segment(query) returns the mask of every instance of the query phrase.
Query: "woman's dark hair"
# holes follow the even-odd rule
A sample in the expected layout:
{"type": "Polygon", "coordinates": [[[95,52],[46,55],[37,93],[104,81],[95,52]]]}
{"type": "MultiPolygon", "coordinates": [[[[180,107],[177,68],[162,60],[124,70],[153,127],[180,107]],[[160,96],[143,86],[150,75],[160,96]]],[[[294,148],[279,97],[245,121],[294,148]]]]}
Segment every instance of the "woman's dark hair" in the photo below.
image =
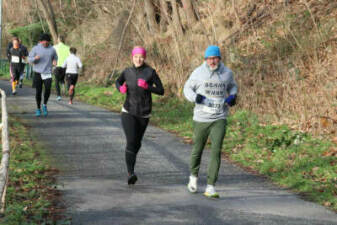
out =
{"type": "Polygon", "coordinates": [[[70,49],[70,53],[75,54],[76,54],[77,50],[75,47],[71,47],[70,49]]]}

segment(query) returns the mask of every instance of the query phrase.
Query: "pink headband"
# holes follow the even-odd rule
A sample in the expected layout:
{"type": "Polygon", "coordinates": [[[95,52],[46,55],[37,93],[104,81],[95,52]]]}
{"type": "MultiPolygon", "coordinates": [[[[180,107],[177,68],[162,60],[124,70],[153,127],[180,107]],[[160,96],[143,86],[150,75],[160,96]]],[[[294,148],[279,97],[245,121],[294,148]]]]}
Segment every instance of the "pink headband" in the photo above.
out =
{"type": "Polygon", "coordinates": [[[145,58],[146,56],[146,50],[142,47],[135,47],[132,51],[132,56],[134,56],[136,54],[142,54],[145,58]]]}

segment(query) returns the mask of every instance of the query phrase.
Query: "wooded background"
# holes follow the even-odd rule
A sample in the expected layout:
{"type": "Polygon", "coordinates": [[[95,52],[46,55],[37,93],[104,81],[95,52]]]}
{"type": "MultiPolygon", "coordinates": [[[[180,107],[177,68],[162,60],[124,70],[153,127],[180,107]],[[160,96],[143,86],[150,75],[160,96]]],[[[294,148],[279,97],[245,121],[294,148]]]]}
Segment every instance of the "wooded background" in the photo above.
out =
{"type": "Polygon", "coordinates": [[[176,97],[182,99],[182,90],[184,83],[195,67],[202,63],[204,50],[210,44],[219,45],[222,51],[224,63],[233,70],[240,89],[238,108],[255,112],[266,121],[276,124],[287,124],[296,129],[307,131],[322,137],[336,137],[337,123],[337,27],[337,2],[333,0],[206,0],[95,0],[4,0],[4,21],[7,34],[5,39],[9,40],[11,34],[18,34],[27,46],[35,45],[38,34],[44,31],[51,32],[54,41],[59,33],[65,36],[67,44],[79,48],[79,54],[86,65],[85,80],[103,85],[111,83],[121,70],[130,64],[130,51],[134,45],[143,45],[148,51],[148,63],[156,69],[164,82],[166,90],[166,97],[176,97]]]}

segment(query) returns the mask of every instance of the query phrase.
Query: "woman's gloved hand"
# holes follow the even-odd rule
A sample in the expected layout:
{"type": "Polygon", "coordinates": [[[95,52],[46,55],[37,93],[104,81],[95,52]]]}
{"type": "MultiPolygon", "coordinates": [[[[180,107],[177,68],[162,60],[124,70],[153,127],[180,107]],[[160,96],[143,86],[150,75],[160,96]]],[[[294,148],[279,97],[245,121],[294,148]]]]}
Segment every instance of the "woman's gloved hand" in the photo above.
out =
{"type": "Polygon", "coordinates": [[[148,85],[146,81],[142,79],[138,79],[138,83],[137,81],[138,86],[146,90],[148,89],[148,85]]]}
{"type": "Polygon", "coordinates": [[[127,91],[127,86],[125,82],[122,86],[121,85],[119,89],[120,93],[125,94],[127,91]]]}

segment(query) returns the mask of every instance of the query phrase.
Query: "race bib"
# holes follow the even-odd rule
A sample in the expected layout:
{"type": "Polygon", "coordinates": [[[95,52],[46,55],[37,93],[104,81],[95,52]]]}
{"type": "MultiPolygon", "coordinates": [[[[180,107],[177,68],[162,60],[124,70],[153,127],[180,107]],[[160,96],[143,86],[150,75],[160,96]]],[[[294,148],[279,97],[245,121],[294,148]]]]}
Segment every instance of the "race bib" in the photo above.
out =
{"type": "Polygon", "coordinates": [[[212,114],[219,114],[223,112],[224,110],[224,98],[225,94],[226,86],[225,82],[221,81],[207,80],[204,84],[205,96],[207,100],[206,104],[203,107],[203,111],[212,114]]]}
{"type": "Polygon", "coordinates": [[[16,56],[11,56],[11,62],[14,63],[20,63],[20,57],[16,56]]]}
{"type": "Polygon", "coordinates": [[[218,114],[223,112],[224,106],[224,99],[220,98],[222,99],[216,98],[212,98],[214,99],[209,99],[209,103],[208,101],[207,104],[203,106],[203,111],[209,113],[214,114],[218,114]]]}
{"type": "Polygon", "coordinates": [[[41,74],[41,79],[44,80],[52,78],[52,74],[50,73],[48,74],[41,74]]]}

